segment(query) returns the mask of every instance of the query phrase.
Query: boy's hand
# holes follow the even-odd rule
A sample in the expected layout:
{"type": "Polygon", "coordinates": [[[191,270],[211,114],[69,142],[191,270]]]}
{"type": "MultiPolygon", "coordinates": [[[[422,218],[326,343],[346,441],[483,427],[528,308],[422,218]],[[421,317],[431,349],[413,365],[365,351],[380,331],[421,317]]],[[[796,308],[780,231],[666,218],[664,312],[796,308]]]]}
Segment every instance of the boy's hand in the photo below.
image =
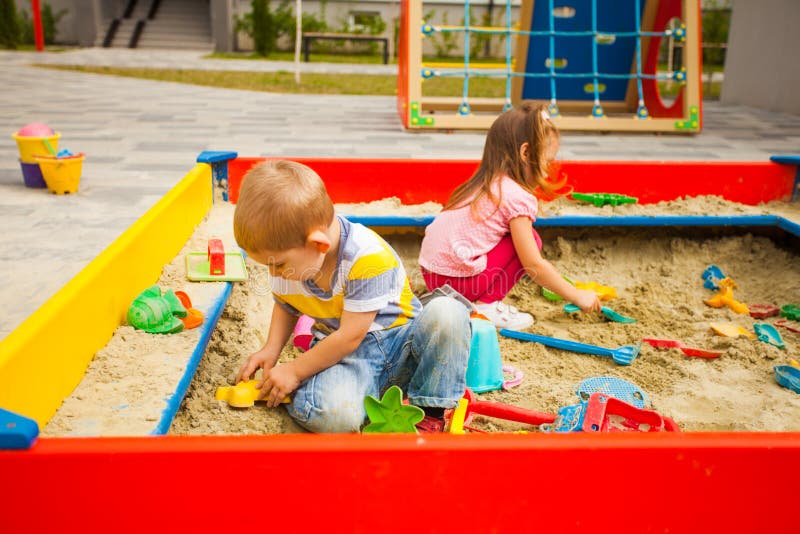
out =
{"type": "Polygon", "coordinates": [[[598,295],[594,292],[589,290],[577,290],[573,303],[586,312],[595,311],[600,311],[601,305],[598,295]]]}
{"type": "Polygon", "coordinates": [[[275,364],[278,358],[272,358],[268,351],[261,350],[250,355],[248,359],[238,372],[236,378],[236,383],[247,380],[252,379],[259,368],[263,369],[263,377],[275,364]]]}
{"type": "Polygon", "coordinates": [[[281,404],[284,398],[297,389],[300,384],[300,380],[294,370],[294,366],[290,363],[285,365],[276,366],[264,371],[264,380],[257,386],[262,390],[258,397],[265,399],[267,407],[276,407],[281,404]]]}

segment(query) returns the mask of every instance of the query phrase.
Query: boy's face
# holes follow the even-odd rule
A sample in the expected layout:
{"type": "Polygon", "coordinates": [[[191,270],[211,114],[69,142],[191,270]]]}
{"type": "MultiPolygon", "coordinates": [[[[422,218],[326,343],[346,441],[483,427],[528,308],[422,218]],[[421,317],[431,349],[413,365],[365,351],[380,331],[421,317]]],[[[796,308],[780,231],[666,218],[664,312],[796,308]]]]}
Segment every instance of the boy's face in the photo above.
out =
{"type": "Polygon", "coordinates": [[[311,279],[317,276],[321,269],[325,256],[314,243],[309,242],[303,247],[298,247],[280,251],[264,251],[257,253],[247,252],[248,256],[257,262],[267,266],[271,276],[292,280],[302,281],[311,279]]]}

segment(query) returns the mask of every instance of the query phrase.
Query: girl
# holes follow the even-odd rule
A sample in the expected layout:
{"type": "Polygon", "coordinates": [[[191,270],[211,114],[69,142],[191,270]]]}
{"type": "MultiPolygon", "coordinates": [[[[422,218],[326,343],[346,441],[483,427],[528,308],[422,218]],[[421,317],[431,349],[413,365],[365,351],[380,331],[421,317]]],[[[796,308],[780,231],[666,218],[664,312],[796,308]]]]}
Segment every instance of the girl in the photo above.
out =
{"type": "Polygon", "coordinates": [[[537,214],[536,189],[550,195],[564,184],[548,181],[547,170],[559,147],[559,135],[544,106],[525,103],[519,107],[504,113],[495,120],[487,135],[482,161],[474,175],[454,190],[444,208],[427,228],[421,247],[419,262],[425,282],[430,291],[447,283],[471,301],[476,301],[476,308],[499,328],[523,329],[533,325],[533,316],[501,301],[525,272],[538,284],[552,291],[586,311],[600,311],[600,301],[594,292],[578,289],[566,282],[553,266],[541,256],[541,239],[532,226],[537,214]]]}

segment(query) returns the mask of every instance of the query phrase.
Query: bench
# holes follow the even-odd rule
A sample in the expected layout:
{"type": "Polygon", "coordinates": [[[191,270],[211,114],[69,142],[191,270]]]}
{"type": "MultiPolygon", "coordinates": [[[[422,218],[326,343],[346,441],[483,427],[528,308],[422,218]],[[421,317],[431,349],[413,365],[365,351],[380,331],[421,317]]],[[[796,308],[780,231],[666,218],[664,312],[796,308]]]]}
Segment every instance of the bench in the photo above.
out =
{"type": "Polygon", "coordinates": [[[383,63],[388,65],[388,50],[389,40],[387,36],[356,34],[328,33],[318,33],[310,32],[302,34],[302,46],[305,62],[309,62],[309,43],[314,40],[364,41],[377,42],[383,43],[383,63]]]}

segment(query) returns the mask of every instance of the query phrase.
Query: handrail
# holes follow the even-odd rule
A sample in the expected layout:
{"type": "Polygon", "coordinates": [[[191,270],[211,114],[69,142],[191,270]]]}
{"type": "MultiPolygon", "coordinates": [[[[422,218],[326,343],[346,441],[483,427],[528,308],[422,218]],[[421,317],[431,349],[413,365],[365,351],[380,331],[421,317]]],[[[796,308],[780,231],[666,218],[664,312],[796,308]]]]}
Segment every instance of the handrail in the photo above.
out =
{"type": "Polygon", "coordinates": [[[106,48],[111,46],[112,43],[117,30],[119,27],[121,21],[119,17],[112,20],[104,38],[102,46],[106,48]]]}
{"type": "Polygon", "coordinates": [[[122,18],[130,18],[136,6],[137,0],[128,0],[128,2],[126,5],[122,18]]]}
{"type": "Polygon", "coordinates": [[[154,19],[160,6],[161,0],[152,0],[150,6],[149,11],[148,9],[147,19],[151,20],[154,19]]]}
{"type": "Polygon", "coordinates": [[[136,48],[138,44],[139,39],[144,29],[146,23],[146,19],[139,19],[136,23],[129,41],[128,48],[136,48]]]}

